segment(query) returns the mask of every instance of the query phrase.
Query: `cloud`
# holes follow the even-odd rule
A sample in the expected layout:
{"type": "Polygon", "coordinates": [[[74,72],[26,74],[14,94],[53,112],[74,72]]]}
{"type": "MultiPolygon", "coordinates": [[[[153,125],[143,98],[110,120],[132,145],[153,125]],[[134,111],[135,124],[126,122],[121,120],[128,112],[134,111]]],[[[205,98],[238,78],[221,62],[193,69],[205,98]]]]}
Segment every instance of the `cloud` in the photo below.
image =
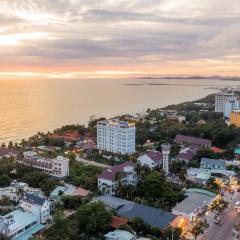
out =
{"type": "Polygon", "coordinates": [[[57,1],[47,0],[1,0],[0,17],[0,65],[7,61],[19,65],[31,66],[36,65],[45,68],[47,63],[56,67],[66,64],[77,66],[87,64],[93,67],[97,65],[112,68],[125,67],[130,65],[147,66],[152,65],[156,68],[162,65],[173,63],[177,65],[181,62],[210,62],[217,67],[223,67],[218,61],[224,61],[229,65],[235,66],[235,59],[226,56],[240,55],[240,37],[239,33],[240,11],[240,2],[235,0],[200,0],[147,0],[124,0],[120,1],[112,0],[61,0],[57,1]]]}

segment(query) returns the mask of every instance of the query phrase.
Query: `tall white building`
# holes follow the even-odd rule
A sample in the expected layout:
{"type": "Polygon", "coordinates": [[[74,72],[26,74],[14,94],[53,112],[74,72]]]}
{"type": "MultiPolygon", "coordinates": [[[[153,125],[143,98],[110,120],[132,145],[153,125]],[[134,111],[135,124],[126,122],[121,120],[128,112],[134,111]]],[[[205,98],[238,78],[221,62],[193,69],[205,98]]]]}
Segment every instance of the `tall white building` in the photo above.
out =
{"type": "Polygon", "coordinates": [[[162,148],[163,164],[163,170],[166,175],[170,174],[169,173],[169,158],[171,146],[170,144],[166,143],[167,144],[162,144],[162,148]]]}
{"type": "Polygon", "coordinates": [[[215,112],[220,112],[224,113],[224,106],[225,102],[226,102],[230,99],[236,98],[235,92],[234,94],[232,91],[222,90],[224,91],[219,92],[215,94],[215,112]]]}
{"type": "Polygon", "coordinates": [[[232,97],[234,98],[228,98],[224,103],[224,117],[226,118],[230,118],[231,112],[233,112],[235,110],[239,110],[240,108],[240,102],[238,98],[236,97],[232,97]]]}
{"type": "Polygon", "coordinates": [[[102,121],[97,122],[97,149],[115,153],[127,154],[131,154],[135,152],[135,138],[136,130],[135,123],[131,123],[123,121],[113,120],[106,120],[102,121]]]}

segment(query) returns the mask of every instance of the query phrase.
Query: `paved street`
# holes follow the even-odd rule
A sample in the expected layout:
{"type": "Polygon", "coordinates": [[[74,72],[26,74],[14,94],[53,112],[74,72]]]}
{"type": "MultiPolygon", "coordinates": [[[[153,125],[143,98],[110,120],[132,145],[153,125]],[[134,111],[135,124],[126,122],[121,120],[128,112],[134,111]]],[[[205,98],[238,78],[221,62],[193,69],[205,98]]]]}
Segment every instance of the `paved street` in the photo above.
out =
{"type": "Polygon", "coordinates": [[[233,235],[232,230],[233,225],[240,222],[240,215],[234,207],[236,201],[240,200],[240,194],[238,193],[236,193],[233,200],[229,205],[228,209],[226,211],[223,216],[222,222],[223,223],[219,225],[212,223],[209,228],[203,236],[198,239],[201,240],[231,240],[233,239],[233,235]]]}

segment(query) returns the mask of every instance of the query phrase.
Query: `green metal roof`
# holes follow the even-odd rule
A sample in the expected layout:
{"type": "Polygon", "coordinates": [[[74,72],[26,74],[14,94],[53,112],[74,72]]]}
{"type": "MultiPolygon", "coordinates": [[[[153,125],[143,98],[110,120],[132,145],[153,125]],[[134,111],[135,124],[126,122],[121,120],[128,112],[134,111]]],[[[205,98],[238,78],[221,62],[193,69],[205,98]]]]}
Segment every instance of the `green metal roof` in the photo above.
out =
{"type": "Polygon", "coordinates": [[[59,193],[62,191],[63,193],[65,191],[66,187],[62,186],[58,186],[51,192],[50,197],[57,197],[55,198],[59,197],[59,193]]]}
{"type": "Polygon", "coordinates": [[[238,148],[234,150],[235,155],[236,154],[240,154],[240,148],[238,148]]]}
{"type": "Polygon", "coordinates": [[[193,188],[189,188],[187,191],[187,193],[199,193],[204,194],[210,197],[214,197],[217,195],[214,193],[203,189],[193,188]]]}

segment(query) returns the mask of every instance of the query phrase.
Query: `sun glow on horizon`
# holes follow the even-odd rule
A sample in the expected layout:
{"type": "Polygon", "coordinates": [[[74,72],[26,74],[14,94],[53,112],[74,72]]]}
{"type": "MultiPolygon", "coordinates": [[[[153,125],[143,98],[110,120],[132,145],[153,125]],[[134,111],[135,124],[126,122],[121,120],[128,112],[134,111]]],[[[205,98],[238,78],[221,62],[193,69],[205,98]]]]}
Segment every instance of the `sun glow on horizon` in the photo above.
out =
{"type": "Polygon", "coordinates": [[[84,1],[78,0],[46,1],[30,0],[26,1],[12,0],[1,0],[0,17],[0,78],[9,77],[32,77],[47,78],[70,77],[75,78],[92,76],[97,77],[145,75],[155,74],[162,75],[213,75],[240,76],[240,53],[239,42],[240,36],[239,32],[240,24],[239,19],[240,1],[229,0],[227,4],[225,0],[200,1],[178,0],[150,1],[147,6],[144,0],[128,2],[101,0],[84,1]]]}

